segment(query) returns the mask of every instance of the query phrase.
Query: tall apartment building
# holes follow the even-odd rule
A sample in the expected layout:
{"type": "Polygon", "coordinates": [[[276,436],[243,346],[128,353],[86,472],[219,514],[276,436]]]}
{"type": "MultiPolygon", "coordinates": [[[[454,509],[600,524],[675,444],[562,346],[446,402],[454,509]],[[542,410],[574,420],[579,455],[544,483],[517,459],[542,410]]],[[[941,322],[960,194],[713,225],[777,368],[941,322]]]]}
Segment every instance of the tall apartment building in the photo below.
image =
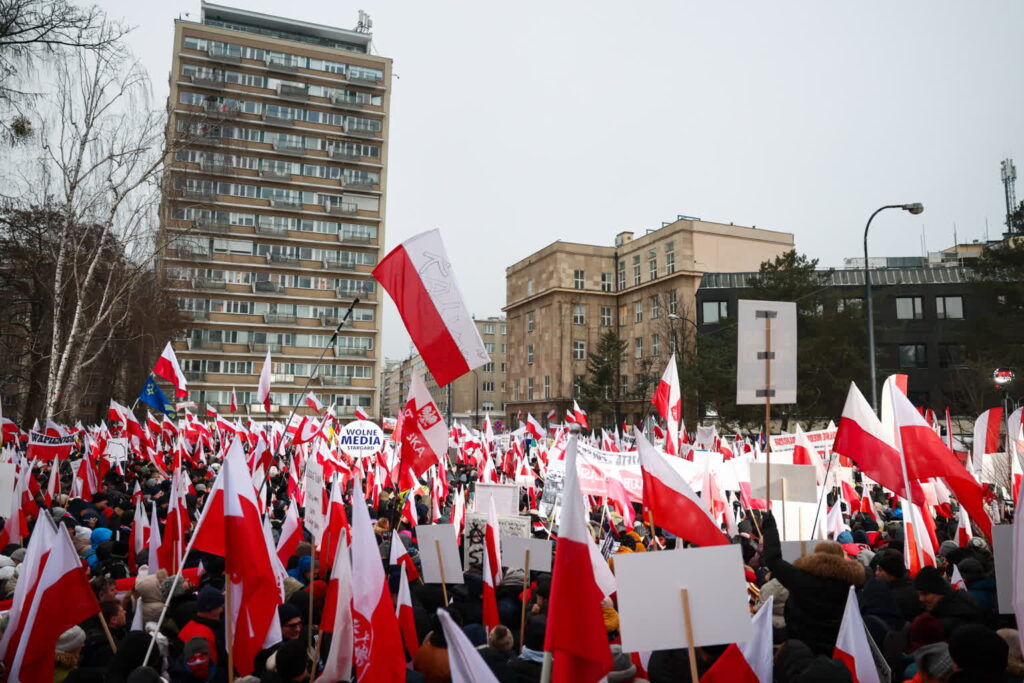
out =
{"type": "Polygon", "coordinates": [[[227,406],[232,388],[251,412],[263,411],[254,394],[267,350],[273,358],[273,411],[282,412],[294,405],[302,406],[302,387],[354,297],[361,301],[328,352],[311,388],[325,403],[336,402],[339,416],[350,416],[358,405],[372,414],[378,407],[380,296],[370,273],[379,258],[384,239],[387,142],[391,60],[370,54],[371,34],[261,14],[203,2],[200,22],[176,20],[170,88],[168,137],[172,144],[162,210],[162,227],[171,242],[161,262],[169,286],[194,324],[176,347],[195,402],[227,406]]]}
{"type": "Polygon", "coordinates": [[[686,324],[696,329],[696,293],[704,273],[743,270],[757,271],[761,263],[794,248],[793,235],[787,233],[715,223],[685,216],[636,238],[632,232],[618,233],[613,247],[556,241],[506,269],[508,336],[508,380],[511,395],[505,413],[511,421],[519,410],[540,419],[552,409],[562,415],[579,395],[579,385],[587,377],[587,358],[607,331],[614,331],[628,346],[620,381],[622,401],[618,406],[620,418],[640,422],[651,398],[651,379],[658,379],[671,353],[673,341],[685,340],[686,324]]]}
{"type": "MultiPolygon", "coordinates": [[[[505,404],[508,398],[506,377],[507,367],[507,325],[505,317],[492,317],[473,320],[492,361],[466,374],[452,382],[451,405],[452,418],[468,425],[481,425],[485,415],[490,413],[493,420],[502,418],[505,412],[505,404]]],[[[387,387],[387,400],[382,402],[382,416],[394,417],[405,403],[413,374],[418,373],[423,376],[433,399],[443,413],[448,414],[448,388],[439,386],[427,369],[419,354],[415,354],[388,367],[382,380],[382,385],[387,387]]]]}

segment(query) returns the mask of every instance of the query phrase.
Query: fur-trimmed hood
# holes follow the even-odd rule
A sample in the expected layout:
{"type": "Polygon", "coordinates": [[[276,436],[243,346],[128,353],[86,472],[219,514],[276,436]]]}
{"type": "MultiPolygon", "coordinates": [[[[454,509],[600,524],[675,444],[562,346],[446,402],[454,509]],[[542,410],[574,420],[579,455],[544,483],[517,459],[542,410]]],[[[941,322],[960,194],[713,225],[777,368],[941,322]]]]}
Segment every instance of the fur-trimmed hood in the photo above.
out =
{"type": "Polygon", "coordinates": [[[818,577],[836,579],[850,584],[859,587],[866,581],[866,575],[863,566],[858,562],[850,560],[832,554],[816,552],[805,556],[796,561],[793,566],[803,571],[818,577]]]}

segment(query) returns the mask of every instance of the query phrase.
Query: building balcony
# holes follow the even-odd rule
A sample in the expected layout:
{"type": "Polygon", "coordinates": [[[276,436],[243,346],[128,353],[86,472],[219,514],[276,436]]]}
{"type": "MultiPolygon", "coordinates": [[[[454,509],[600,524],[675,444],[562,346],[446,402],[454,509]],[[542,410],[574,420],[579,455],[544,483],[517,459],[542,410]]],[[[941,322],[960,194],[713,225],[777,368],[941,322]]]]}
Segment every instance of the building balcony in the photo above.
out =
{"type": "Polygon", "coordinates": [[[293,374],[272,374],[271,379],[272,383],[294,383],[296,380],[296,376],[293,374]]]}
{"type": "Polygon", "coordinates": [[[346,270],[355,271],[358,265],[355,261],[345,260],[325,260],[321,263],[324,269],[346,270]]]}
{"type": "Polygon", "coordinates": [[[216,118],[235,118],[241,113],[240,108],[236,105],[230,105],[214,101],[206,101],[203,105],[203,112],[209,116],[216,118]]]}
{"type": "Polygon", "coordinates": [[[358,161],[363,158],[361,154],[339,145],[335,145],[327,149],[329,156],[333,159],[337,160],[358,161]]]}
{"type": "Polygon", "coordinates": [[[266,255],[268,263],[291,265],[299,265],[301,262],[299,258],[278,253],[270,253],[266,255]]]}
{"type": "Polygon", "coordinates": [[[264,353],[268,351],[272,353],[281,353],[281,345],[274,343],[264,343],[248,342],[248,348],[249,352],[254,352],[264,353]]]}
{"type": "Polygon", "coordinates": [[[259,174],[260,177],[279,180],[290,180],[292,175],[291,172],[272,167],[265,167],[260,169],[259,174]]]}
{"type": "Polygon", "coordinates": [[[201,170],[208,173],[221,174],[233,174],[236,168],[232,165],[223,161],[219,161],[208,159],[202,159],[199,164],[201,170]]]}
{"type": "Polygon", "coordinates": [[[320,376],[318,378],[322,386],[352,386],[352,377],[336,376],[320,376]]]}
{"type": "Polygon", "coordinates": [[[302,208],[303,204],[300,198],[278,197],[270,199],[270,206],[274,208],[302,208]]]}
{"type": "Polygon", "coordinates": [[[284,126],[290,126],[294,125],[294,121],[291,117],[282,115],[271,111],[265,111],[262,116],[262,122],[270,124],[284,126]]]}
{"type": "Polygon", "coordinates": [[[363,301],[372,301],[376,300],[376,292],[364,292],[360,290],[348,289],[338,289],[336,292],[338,298],[343,299],[353,299],[357,298],[363,301]]]}
{"type": "Polygon", "coordinates": [[[186,380],[192,382],[206,382],[206,373],[201,371],[184,370],[184,373],[186,380]]]}
{"type": "Polygon", "coordinates": [[[225,82],[223,76],[213,75],[194,75],[191,80],[192,84],[201,87],[215,89],[219,89],[225,87],[225,82]]]}
{"type": "Polygon", "coordinates": [[[184,260],[212,260],[213,254],[209,251],[188,247],[179,246],[175,251],[178,258],[184,260]]]}
{"type": "Polygon", "coordinates": [[[357,85],[378,87],[382,84],[382,79],[368,77],[348,75],[346,80],[350,83],[357,85]]]}
{"type": "Polygon", "coordinates": [[[325,202],[322,207],[326,213],[333,215],[356,215],[358,212],[358,205],[353,202],[325,202]]]}
{"type": "Polygon", "coordinates": [[[201,217],[196,220],[196,228],[203,231],[221,233],[231,233],[231,224],[214,218],[205,218],[201,217]]]}
{"type": "Polygon", "coordinates": [[[319,318],[322,326],[332,328],[337,327],[341,320],[341,318],[336,316],[326,316],[322,315],[319,318]]]}
{"type": "Polygon", "coordinates": [[[280,153],[302,155],[306,154],[306,148],[302,145],[279,140],[273,142],[273,150],[280,153]]]}
{"type": "Polygon", "coordinates": [[[241,62],[241,54],[231,52],[222,48],[210,47],[208,51],[208,57],[212,60],[224,63],[237,64],[241,62]]]}
{"type": "Polygon", "coordinates": [[[208,312],[206,311],[184,310],[180,310],[181,314],[186,317],[195,321],[208,320],[208,312]]]}
{"type": "Polygon", "coordinates": [[[337,357],[344,357],[367,358],[372,356],[372,349],[345,347],[335,347],[334,354],[337,357]]]}
{"type": "Polygon", "coordinates": [[[267,324],[295,324],[297,321],[297,316],[293,315],[273,313],[264,314],[264,322],[267,324]]]}
{"type": "Polygon", "coordinates": [[[362,99],[344,95],[339,95],[335,94],[330,96],[331,104],[341,109],[354,110],[361,110],[365,107],[370,106],[370,102],[362,99]]]}
{"type": "Polygon", "coordinates": [[[195,201],[211,201],[216,199],[217,193],[214,188],[180,188],[179,193],[182,198],[195,201]]]}
{"type": "Polygon", "coordinates": [[[382,130],[373,130],[366,128],[345,126],[345,134],[352,137],[355,137],[371,139],[380,139],[382,136],[382,130]]]}
{"type": "Polygon", "coordinates": [[[225,138],[220,132],[200,132],[195,134],[194,135],[194,141],[199,144],[208,145],[218,145],[222,144],[225,138]]]}
{"type": "Polygon", "coordinates": [[[337,234],[339,242],[345,242],[363,245],[372,245],[375,239],[367,235],[348,233],[342,231],[337,234]]]}
{"type": "Polygon", "coordinates": [[[347,179],[343,177],[341,180],[341,186],[346,189],[369,191],[375,191],[380,189],[380,185],[378,181],[354,180],[347,179]]]}
{"type": "Polygon", "coordinates": [[[289,230],[284,227],[274,225],[260,224],[256,224],[256,232],[260,234],[283,237],[289,236],[289,230]]]}
{"type": "Polygon", "coordinates": [[[309,95],[307,86],[298,86],[284,83],[280,83],[278,87],[277,91],[280,98],[304,101],[308,99],[309,95]]]}
{"type": "Polygon", "coordinates": [[[252,284],[254,294],[255,293],[281,293],[284,291],[284,287],[278,283],[269,281],[257,281],[252,284]]]}
{"type": "Polygon", "coordinates": [[[224,346],[223,342],[214,342],[207,340],[191,338],[187,340],[188,350],[211,350],[222,351],[224,346]]]}
{"type": "Polygon", "coordinates": [[[192,281],[192,285],[194,289],[207,290],[226,290],[227,286],[227,282],[223,280],[216,280],[204,278],[197,278],[192,281]]]}
{"type": "Polygon", "coordinates": [[[268,57],[266,60],[266,66],[269,70],[284,73],[296,73],[300,66],[298,62],[293,60],[285,60],[268,57]]]}

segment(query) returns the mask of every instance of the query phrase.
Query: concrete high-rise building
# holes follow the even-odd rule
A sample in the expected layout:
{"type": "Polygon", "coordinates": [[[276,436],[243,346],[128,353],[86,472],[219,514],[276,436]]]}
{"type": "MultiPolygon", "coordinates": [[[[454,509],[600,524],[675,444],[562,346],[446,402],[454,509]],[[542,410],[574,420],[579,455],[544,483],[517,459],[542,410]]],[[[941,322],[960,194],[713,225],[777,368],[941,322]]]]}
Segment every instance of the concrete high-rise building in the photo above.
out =
{"type": "Polygon", "coordinates": [[[170,87],[168,136],[173,151],[168,162],[161,224],[170,243],[160,261],[168,283],[194,324],[176,347],[195,401],[226,407],[233,387],[251,412],[262,412],[254,396],[266,351],[273,357],[273,411],[282,412],[302,403],[302,387],[354,297],[360,301],[310,386],[325,404],[335,402],[340,416],[350,416],[358,405],[373,415],[379,406],[380,350],[380,294],[370,274],[379,259],[384,237],[387,144],[391,59],[370,54],[371,37],[362,20],[356,31],[314,24],[203,2],[200,21],[176,20],[170,87]]]}
{"type": "Polygon", "coordinates": [[[587,378],[587,360],[603,335],[612,330],[627,346],[617,387],[608,387],[609,396],[619,396],[616,407],[619,418],[639,422],[647,409],[654,387],[676,344],[692,338],[697,325],[696,293],[704,272],[758,271],[760,264],[794,248],[791,233],[720,224],[682,216],[637,238],[631,231],[617,234],[613,247],[556,241],[506,269],[508,337],[508,379],[510,395],[505,412],[511,422],[519,411],[532,414],[539,420],[551,410],[558,411],[558,420],[580,395],[580,385],[587,378]]]}

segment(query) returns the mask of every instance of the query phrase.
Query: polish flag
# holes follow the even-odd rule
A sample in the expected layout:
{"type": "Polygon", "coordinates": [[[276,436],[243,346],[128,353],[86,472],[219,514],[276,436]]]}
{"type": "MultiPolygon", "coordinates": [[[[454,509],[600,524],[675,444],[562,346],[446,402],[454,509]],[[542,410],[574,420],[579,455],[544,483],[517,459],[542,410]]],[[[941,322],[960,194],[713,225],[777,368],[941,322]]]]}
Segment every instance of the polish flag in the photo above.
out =
{"type": "Polygon", "coordinates": [[[973,431],[973,443],[971,463],[975,477],[980,480],[982,475],[982,466],[984,455],[1000,452],[1000,429],[1003,413],[1002,406],[984,411],[976,420],[973,431]]]}
{"type": "Polygon", "coordinates": [[[871,498],[868,491],[867,486],[864,486],[860,503],[860,511],[869,516],[877,522],[880,521],[871,498]]]}
{"type": "Polygon", "coordinates": [[[307,394],[305,398],[306,405],[312,410],[318,414],[323,413],[323,405],[317,398],[314,393],[310,391],[307,394]]]}
{"type": "Polygon", "coordinates": [[[953,563],[953,567],[950,579],[950,584],[953,589],[967,591],[967,587],[957,565],[953,563]]]}
{"type": "Polygon", "coordinates": [[[526,429],[534,438],[538,442],[542,440],[544,432],[542,425],[529,413],[527,415],[527,420],[525,425],[526,429]]]}
{"type": "Polygon", "coordinates": [[[156,507],[156,501],[152,502],[150,521],[149,524],[149,549],[147,555],[149,574],[155,574],[162,568],[167,571],[167,567],[162,567],[159,560],[161,553],[162,541],[156,507]]]}
{"type": "Polygon", "coordinates": [[[342,538],[347,540],[351,538],[351,528],[346,513],[338,477],[332,481],[323,534],[320,546],[320,563],[323,570],[328,572],[332,568],[337,546],[342,538]]]}
{"type": "Polygon", "coordinates": [[[857,494],[855,488],[848,482],[842,479],[841,484],[842,495],[848,506],[850,514],[851,516],[861,511],[860,497],[857,494]]]}
{"type": "Polygon", "coordinates": [[[432,230],[415,236],[401,244],[382,259],[372,273],[394,300],[407,330],[422,358],[439,386],[445,386],[455,379],[491,361],[476,326],[465,305],[438,230],[432,230]]]}
{"type": "MultiPolygon", "coordinates": [[[[405,681],[405,662],[399,625],[393,610],[386,578],[372,525],[366,505],[353,505],[352,583],[353,595],[354,650],[358,680],[405,681]]],[[[362,490],[361,482],[356,481],[356,490],[362,490]]]]}
{"type": "Polygon", "coordinates": [[[575,399],[573,402],[573,414],[574,420],[582,429],[590,429],[587,419],[587,413],[581,409],[575,399]]]}
{"type": "Polygon", "coordinates": [[[904,530],[904,546],[903,551],[906,567],[911,576],[916,575],[925,566],[936,567],[935,548],[928,534],[927,525],[920,507],[909,501],[901,500],[901,507],[903,512],[904,530]]]}
{"type": "MultiPolygon", "coordinates": [[[[1024,514],[1016,514],[1013,523],[1012,578],[1012,604],[1017,624],[1024,624],[1024,514]]],[[[1024,498],[1024,483],[1018,487],[1018,499],[1024,498]]],[[[1022,647],[1024,645],[1024,629],[1018,629],[1022,647]]]]}
{"type": "Polygon", "coordinates": [[[647,440],[638,429],[636,436],[643,483],[643,506],[653,514],[654,524],[689,542],[702,546],[725,545],[729,543],[716,521],[712,518],[705,505],[680,474],[671,465],[647,440]]]}
{"type": "Polygon", "coordinates": [[[666,368],[658,384],[651,402],[665,420],[667,425],[668,433],[665,443],[665,452],[674,455],[679,453],[679,427],[681,419],[681,394],[675,356],[674,352],[670,357],[666,368]]]}
{"type": "Polygon", "coordinates": [[[984,509],[982,488],[972,475],[968,473],[938,435],[933,431],[902,392],[890,389],[900,450],[904,456],[907,474],[911,481],[942,477],[946,484],[987,538],[991,539],[991,521],[984,509]]]}
{"type": "Polygon", "coordinates": [[[207,402],[206,407],[206,417],[218,418],[219,414],[216,408],[207,402]]]}
{"type": "Polygon", "coordinates": [[[132,555],[130,558],[134,563],[134,558],[145,549],[151,532],[143,503],[141,499],[136,502],[135,511],[131,527],[130,535],[132,540],[132,555]]]}
{"type": "Polygon", "coordinates": [[[460,626],[456,624],[445,609],[437,608],[437,614],[448,646],[447,650],[452,683],[498,683],[498,679],[473,645],[460,626]]]}
{"type": "Polygon", "coordinates": [[[465,500],[463,490],[457,490],[453,497],[452,511],[450,517],[451,522],[453,526],[456,537],[457,544],[461,546],[462,533],[465,520],[465,500]]]}
{"type": "Polygon", "coordinates": [[[821,486],[825,484],[825,469],[821,457],[798,423],[796,430],[793,457],[793,464],[812,465],[815,467],[817,484],[821,486]]]}
{"type": "Polygon", "coordinates": [[[230,406],[230,412],[237,412],[237,401],[235,389],[233,386],[231,391],[230,406]]]}
{"type": "Polygon", "coordinates": [[[855,683],[881,683],[874,662],[874,658],[853,586],[851,586],[849,591],[845,609],[833,656],[847,667],[855,683]]]}
{"type": "Polygon", "coordinates": [[[354,415],[355,419],[360,420],[368,420],[369,416],[367,412],[361,407],[357,406],[354,411],[354,415]]]}
{"type": "Polygon", "coordinates": [[[605,481],[608,501],[623,518],[623,523],[627,530],[632,530],[635,519],[635,512],[627,491],[621,481],[608,475],[605,481]]]}
{"type": "Polygon", "coordinates": [[[303,536],[302,529],[295,500],[292,498],[286,512],[285,518],[282,525],[278,543],[276,549],[276,553],[282,565],[287,566],[288,561],[296,549],[303,536]]]}
{"type": "Polygon", "coordinates": [[[496,598],[496,588],[502,583],[499,527],[493,496],[489,501],[489,507],[485,532],[483,559],[483,622],[488,631],[500,624],[500,620],[496,598]]]}
{"type": "Polygon", "coordinates": [[[434,402],[420,374],[414,373],[410,382],[409,393],[402,417],[401,452],[402,466],[410,468],[417,477],[421,477],[430,467],[439,464],[446,465],[448,442],[448,431],[438,407],[434,402]]]}
{"type": "Polygon", "coordinates": [[[968,547],[969,542],[973,535],[972,529],[969,516],[961,504],[958,511],[957,542],[960,547],[964,548],[968,547]]]}
{"type": "Polygon", "coordinates": [[[391,538],[389,560],[389,564],[393,566],[398,566],[404,570],[405,582],[416,581],[420,576],[410,555],[401,539],[397,533],[393,533],[391,538]]]}
{"type": "Polygon", "coordinates": [[[415,658],[419,645],[409,585],[408,581],[403,580],[399,582],[396,604],[396,615],[405,649],[410,658],[415,658]]]}
{"type": "Polygon", "coordinates": [[[260,374],[257,392],[257,401],[263,404],[266,412],[269,413],[271,404],[271,392],[272,364],[270,351],[268,347],[267,354],[260,374]]]}
{"type": "Polygon", "coordinates": [[[707,672],[700,679],[700,683],[773,683],[773,630],[771,617],[773,608],[774,596],[770,596],[752,619],[752,638],[743,644],[730,644],[707,672]]]}
{"type": "Polygon", "coordinates": [[[184,398],[188,396],[187,384],[185,376],[181,369],[171,343],[169,341],[152,369],[152,373],[171,383],[175,388],[175,394],[177,398],[184,398]]]}
{"type": "Polygon", "coordinates": [[[591,556],[591,538],[588,528],[577,474],[577,436],[570,437],[567,449],[563,490],[563,503],[552,577],[544,650],[553,654],[553,661],[551,681],[555,683],[595,683],[604,678],[613,667],[600,603],[604,596],[595,579],[591,556]]]}
{"type": "Polygon", "coordinates": [[[227,588],[231,593],[231,612],[224,615],[232,640],[226,645],[231,649],[235,669],[244,676],[253,673],[255,657],[261,649],[273,623],[277,621],[277,609],[283,598],[274,564],[273,550],[269,547],[260,516],[257,495],[245,458],[240,439],[234,438],[229,448],[193,537],[193,549],[224,557],[227,588]]]}
{"type": "Polygon", "coordinates": [[[324,632],[332,634],[330,649],[324,662],[324,669],[314,683],[330,683],[351,678],[354,655],[354,627],[352,606],[353,600],[353,585],[352,568],[349,556],[349,546],[343,537],[338,543],[321,622],[321,628],[324,632]]]}

